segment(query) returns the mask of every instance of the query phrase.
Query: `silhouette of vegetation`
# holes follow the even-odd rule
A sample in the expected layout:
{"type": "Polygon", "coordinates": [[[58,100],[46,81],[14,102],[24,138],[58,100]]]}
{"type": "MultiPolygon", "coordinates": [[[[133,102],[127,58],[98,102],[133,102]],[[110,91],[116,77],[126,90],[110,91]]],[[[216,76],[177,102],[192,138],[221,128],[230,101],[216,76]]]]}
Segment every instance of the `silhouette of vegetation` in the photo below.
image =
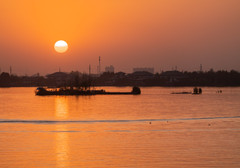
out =
{"type": "Polygon", "coordinates": [[[148,72],[137,72],[129,74],[122,72],[114,73],[110,72],[106,72],[98,76],[83,74],[79,72],[69,72],[71,73],[58,72],[45,76],[41,76],[37,74],[33,76],[22,76],[10,75],[9,73],[3,72],[0,75],[0,87],[35,87],[39,86],[58,87],[74,87],[83,90],[88,90],[92,86],[156,86],[240,86],[240,73],[234,70],[228,71],[220,70],[222,71],[215,71],[212,69],[205,72],[199,72],[195,71],[191,72],[169,71],[153,74],[148,72]]]}

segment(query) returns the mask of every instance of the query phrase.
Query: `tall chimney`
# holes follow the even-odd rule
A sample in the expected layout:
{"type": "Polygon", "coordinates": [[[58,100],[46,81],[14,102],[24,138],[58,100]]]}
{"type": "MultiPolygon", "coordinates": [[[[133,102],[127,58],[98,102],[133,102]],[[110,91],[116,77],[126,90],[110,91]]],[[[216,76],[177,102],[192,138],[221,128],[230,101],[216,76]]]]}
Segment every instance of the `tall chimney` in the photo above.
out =
{"type": "Polygon", "coordinates": [[[89,75],[91,75],[91,65],[89,63],[89,75]]]}
{"type": "Polygon", "coordinates": [[[101,57],[99,55],[99,76],[101,73],[101,57]]]}
{"type": "Polygon", "coordinates": [[[12,67],[10,65],[10,76],[12,73],[12,67]]]}

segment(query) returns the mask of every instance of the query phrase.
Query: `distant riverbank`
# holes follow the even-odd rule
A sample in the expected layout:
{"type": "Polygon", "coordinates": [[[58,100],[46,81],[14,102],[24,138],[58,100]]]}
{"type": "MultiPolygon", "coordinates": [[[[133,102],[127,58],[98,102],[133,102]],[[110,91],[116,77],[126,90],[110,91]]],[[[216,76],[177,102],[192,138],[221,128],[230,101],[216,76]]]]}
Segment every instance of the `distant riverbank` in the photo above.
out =
{"type": "Polygon", "coordinates": [[[240,73],[234,70],[228,71],[214,71],[212,70],[204,72],[195,71],[193,72],[181,72],[176,70],[174,71],[167,71],[160,73],[153,73],[142,71],[129,74],[122,72],[113,73],[107,72],[102,73],[97,75],[95,74],[86,74],[78,72],[72,72],[68,73],[64,72],[57,72],[44,76],[37,75],[31,76],[19,76],[11,74],[5,72],[1,73],[0,78],[0,87],[36,87],[40,86],[57,87],[82,87],[84,88],[94,86],[138,86],[143,87],[145,86],[150,87],[154,86],[169,87],[185,87],[189,86],[192,87],[196,86],[203,87],[229,87],[240,86],[240,73]]]}

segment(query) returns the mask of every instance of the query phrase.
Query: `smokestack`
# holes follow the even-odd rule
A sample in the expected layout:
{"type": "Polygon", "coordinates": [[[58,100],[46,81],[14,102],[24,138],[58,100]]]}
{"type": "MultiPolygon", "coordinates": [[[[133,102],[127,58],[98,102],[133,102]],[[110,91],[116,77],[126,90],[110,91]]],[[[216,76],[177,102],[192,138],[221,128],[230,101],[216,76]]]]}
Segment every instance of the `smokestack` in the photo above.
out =
{"type": "Polygon", "coordinates": [[[202,64],[200,64],[200,72],[202,72],[202,64]]]}
{"type": "Polygon", "coordinates": [[[91,65],[89,63],[89,75],[91,75],[91,65]]]}
{"type": "Polygon", "coordinates": [[[99,76],[101,73],[101,57],[99,55],[99,76]]]}
{"type": "Polygon", "coordinates": [[[10,76],[12,73],[12,67],[10,65],[10,76]]]}

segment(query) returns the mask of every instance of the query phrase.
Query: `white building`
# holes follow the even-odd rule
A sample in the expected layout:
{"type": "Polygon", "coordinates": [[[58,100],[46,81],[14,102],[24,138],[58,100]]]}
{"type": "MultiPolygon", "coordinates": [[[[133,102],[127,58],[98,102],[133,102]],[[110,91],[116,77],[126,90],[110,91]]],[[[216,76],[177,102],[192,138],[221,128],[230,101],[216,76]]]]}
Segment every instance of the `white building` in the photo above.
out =
{"type": "Polygon", "coordinates": [[[105,72],[115,73],[114,72],[114,68],[111,64],[110,66],[106,66],[105,68],[105,72]]]}

